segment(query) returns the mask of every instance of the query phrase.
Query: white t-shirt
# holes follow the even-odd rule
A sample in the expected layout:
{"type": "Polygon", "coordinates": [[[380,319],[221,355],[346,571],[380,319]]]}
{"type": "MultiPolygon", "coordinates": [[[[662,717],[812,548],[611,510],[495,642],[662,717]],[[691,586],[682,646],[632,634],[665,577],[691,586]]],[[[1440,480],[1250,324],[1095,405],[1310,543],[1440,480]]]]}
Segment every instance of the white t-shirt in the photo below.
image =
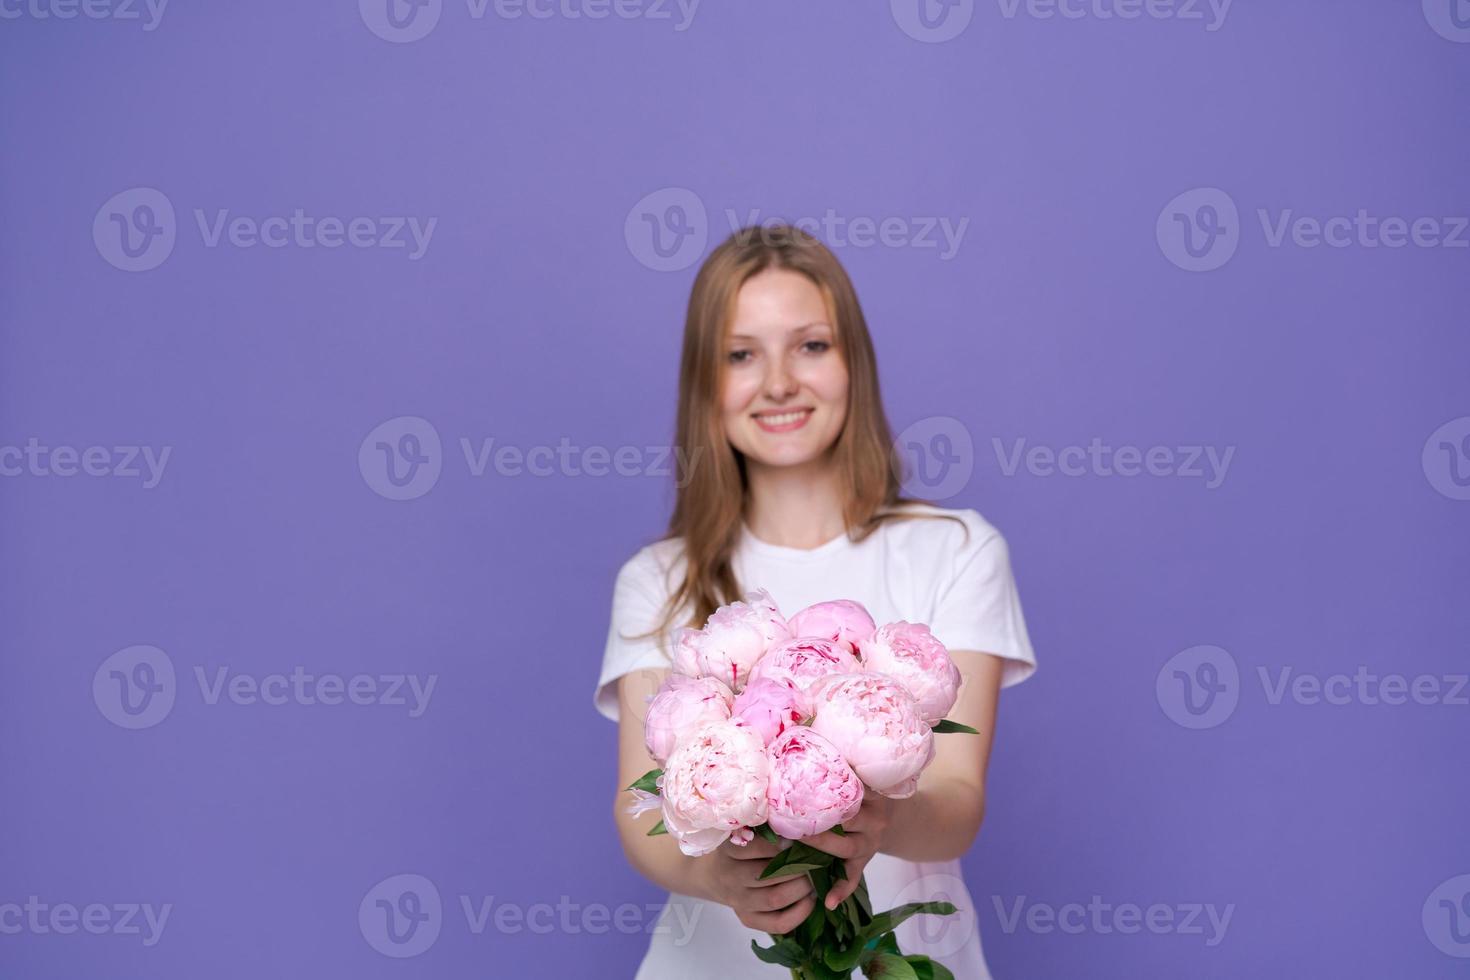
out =
{"type": "MultiPolygon", "coordinates": [[[[811,550],[779,546],[755,538],[745,526],[732,560],[742,592],[765,587],[786,616],[814,603],[839,598],[862,602],[878,624],[902,620],[926,624],[951,651],[977,651],[1003,657],[1002,687],[1016,684],[1033,674],[1036,663],[1025,626],[1003,536],[974,510],[911,505],[912,511],[958,516],[963,522],[932,518],[887,521],[860,544],[842,535],[811,550]]],[[[915,915],[895,931],[904,953],[925,953],[944,964],[958,977],[989,980],[981,948],[977,910],[963,880],[960,861],[915,863],[879,852],[864,869],[875,912],[911,901],[947,900],[958,906],[952,916],[915,915]]],[[[770,937],[741,924],[729,906],[671,893],[653,933],[635,980],[776,980],[790,975],[786,968],[760,962],[749,948],[752,939],[769,946],[770,937]]],[[[635,670],[671,668],[669,636],[629,641],[620,634],[644,633],[656,627],[665,599],[684,577],[680,541],[666,539],[643,548],[622,566],[616,579],[609,632],[594,701],[598,712],[615,722],[619,715],[617,678],[635,670]]],[[[657,815],[643,815],[651,827],[657,815]]]]}

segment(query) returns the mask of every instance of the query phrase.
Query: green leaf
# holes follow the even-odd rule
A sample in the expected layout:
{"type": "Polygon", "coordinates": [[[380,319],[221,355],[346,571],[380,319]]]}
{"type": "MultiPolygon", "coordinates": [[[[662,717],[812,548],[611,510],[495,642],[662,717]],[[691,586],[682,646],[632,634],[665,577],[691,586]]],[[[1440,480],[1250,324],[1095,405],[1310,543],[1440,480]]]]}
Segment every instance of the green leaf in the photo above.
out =
{"type": "Polygon", "coordinates": [[[804,959],[802,947],[794,940],[789,938],[781,938],[776,940],[771,947],[761,947],[756,940],[752,939],[751,944],[756,956],[764,962],[782,965],[789,968],[802,965],[804,959]]]}
{"type": "Polygon", "coordinates": [[[780,839],[768,823],[764,823],[756,828],[756,832],[764,839],[770,843],[774,844],[778,844],[780,839]]]}
{"type": "Polygon", "coordinates": [[[865,950],[864,944],[859,941],[854,941],[850,944],[845,946],[830,946],[825,952],[823,958],[824,965],[831,969],[840,973],[848,973],[858,966],[860,960],[865,950]]]}
{"type": "Polygon", "coordinates": [[[647,832],[646,836],[656,836],[666,834],[668,833],[667,829],[663,820],[661,819],[647,832]]]}
{"type": "Polygon", "coordinates": [[[915,914],[953,914],[956,910],[952,903],[940,901],[921,903],[908,903],[875,915],[864,931],[864,938],[869,938],[893,931],[897,926],[915,914]]]}
{"type": "Polygon", "coordinates": [[[865,876],[860,878],[857,888],[854,893],[862,912],[862,923],[865,927],[871,921],[873,914],[865,876]]]}
{"type": "Polygon", "coordinates": [[[830,828],[831,832],[839,836],[847,836],[848,834],[839,823],[830,828]]]}
{"type": "Polygon", "coordinates": [[[932,731],[937,734],[950,733],[960,733],[979,734],[978,730],[972,727],[946,719],[944,719],[932,726],[932,731]]]}
{"type": "Polygon", "coordinates": [[[627,790],[638,789],[656,794],[660,791],[656,780],[664,773],[660,767],[650,770],[629,786],[627,790]]]}
{"type": "Polygon", "coordinates": [[[918,976],[912,966],[904,959],[890,953],[882,953],[873,957],[864,968],[864,975],[873,980],[880,978],[884,980],[918,980],[918,976]]]}
{"type": "Polygon", "coordinates": [[[904,957],[913,969],[919,980],[954,980],[954,974],[941,964],[922,954],[915,954],[904,957]]]}
{"type": "Polygon", "coordinates": [[[760,875],[760,880],[780,874],[804,873],[814,868],[827,868],[835,858],[833,856],[798,841],[772,858],[760,875]]]}

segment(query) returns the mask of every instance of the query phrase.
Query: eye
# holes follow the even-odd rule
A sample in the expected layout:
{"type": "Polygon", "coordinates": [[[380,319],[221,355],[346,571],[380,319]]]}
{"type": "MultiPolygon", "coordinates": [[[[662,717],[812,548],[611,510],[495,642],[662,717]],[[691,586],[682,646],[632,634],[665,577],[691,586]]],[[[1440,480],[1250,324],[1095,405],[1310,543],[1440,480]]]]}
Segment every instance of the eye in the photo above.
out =
{"type": "Polygon", "coordinates": [[[728,352],[727,359],[728,363],[737,364],[746,363],[752,351],[744,349],[738,349],[728,352]]]}
{"type": "Polygon", "coordinates": [[[831,348],[831,344],[823,340],[812,340],[806,342],[803,346],[804,349],[808,349],[813,353],[823,353],[831,348]]]}

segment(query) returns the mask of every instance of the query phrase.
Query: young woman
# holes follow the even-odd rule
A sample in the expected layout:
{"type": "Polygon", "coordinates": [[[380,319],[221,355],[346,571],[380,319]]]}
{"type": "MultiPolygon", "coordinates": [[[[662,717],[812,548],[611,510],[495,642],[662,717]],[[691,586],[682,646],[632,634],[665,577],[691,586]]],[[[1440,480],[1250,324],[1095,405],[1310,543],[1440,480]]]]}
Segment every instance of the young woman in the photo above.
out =
{"type": "Polygon", "coordinates": [[[641,874],[670,893],[636,980],[773,980],[789,971],[756,960],[749,942],[793,929],[812,910],[815,896],[805,876],[756,880],[775,847],[759,839],[693,859],[680,853],[672,836],[645,836],[655,818],[632,819],[624,812],[631,799],[623,789],[655,764],[645,750],[642,726],[647,700],[668,673],[675,628],[700,625],[715,608],[754,588],[766,588],[786,616],[818,601],[845,597],[864,604],[879,624],[899,620],[926,623],[949,649],[964,678],[951,717],[983,734],[939,736],[935,757],[911,798],[893,801],[869,792],[844,837],[828,831],[807,841],[846,860],[849,880],[828,896],[835,907],[865,873],[874,910],[912,901],[949,900],[960,909],[954,916],[915,916],[897,930],[905,953],[928,953],[966,980],[987,979],[974,903],[961,877],[960,859],[976,838],[985,810],[985,780],[1000,688],[1024,680],[1036,668],[1002,536],[974,510],[950,510],[900,496],[897,457],[880,398],[874,351],[853,286],[832,252],[796,227],[739,231],[707,257],[693,284],[683,339],[676,442],[693,466],[681,482],[667,535],[637,552],[619,571],[595,707],[619,725],[619,767],[613,813],[628,860],[641,874]]]}

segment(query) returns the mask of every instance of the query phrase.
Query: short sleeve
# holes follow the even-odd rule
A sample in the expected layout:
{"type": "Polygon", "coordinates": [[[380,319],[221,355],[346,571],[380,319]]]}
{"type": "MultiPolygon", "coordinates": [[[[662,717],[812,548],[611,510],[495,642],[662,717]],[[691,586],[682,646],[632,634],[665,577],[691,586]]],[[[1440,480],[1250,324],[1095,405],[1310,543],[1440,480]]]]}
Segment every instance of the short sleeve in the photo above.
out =
{"type": "Polygon", "coordinates": [[[594,694],[594,705],[599,713],[615,723],[619,718],[617,679],[628,673],[643,669],[671,667],[672,662],[658,636],[632,637],[651,632],[658,625],[667,593],[661,572],[650,548],[645,548],[621,566],[614,585],[610,624],[605,646],[601,671],[594,694]]]}
{"type": "Polygon", "coordinates": [[[1030,677],[1036,668],[1036,658],[1029,639],[1004,537],[974,510],[957,511],[969,530],[968,539],[956,531],[961,540],[948,573],[941,576],[934,618],[929,624],[934,635],[951,650],[970,650],[1003,657],[1002,687],[1012,686],[1030,677]]]}

